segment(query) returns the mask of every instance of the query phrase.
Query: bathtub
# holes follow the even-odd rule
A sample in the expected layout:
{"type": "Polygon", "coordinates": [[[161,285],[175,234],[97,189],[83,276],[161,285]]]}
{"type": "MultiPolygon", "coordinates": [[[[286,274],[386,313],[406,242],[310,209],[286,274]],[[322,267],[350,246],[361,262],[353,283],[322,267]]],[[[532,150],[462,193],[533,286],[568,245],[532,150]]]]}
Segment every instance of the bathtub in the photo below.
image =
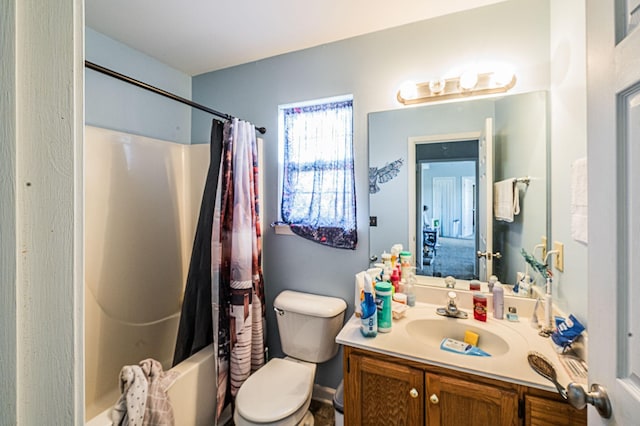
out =
{"type": "MultiPolygon", "coordinates": [[[[216,380],[214,376],[214,352],[211,344],[171,369],[179,373],[178,377],[168,390],[168,395],[172,404],[176,425],[213,425],[215,413],[216,380]]],[[[109,416],[111,408],[109,408],[87,422],[85,426],[110,426],[112,423],[109,416]]]]}

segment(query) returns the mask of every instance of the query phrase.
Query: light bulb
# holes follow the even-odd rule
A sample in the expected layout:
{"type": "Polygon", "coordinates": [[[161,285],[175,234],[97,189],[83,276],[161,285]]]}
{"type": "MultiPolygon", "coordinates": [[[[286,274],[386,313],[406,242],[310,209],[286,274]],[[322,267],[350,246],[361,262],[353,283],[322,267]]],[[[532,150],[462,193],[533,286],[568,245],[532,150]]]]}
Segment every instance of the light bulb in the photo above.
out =
{"type": "Polygon", "coordinates": [[[444,91],[445,85],[446,85],[446,81],[442,78],[438,79],[430,80],[429,85],[429,90],[434,94],[438,94],[444,91]]]}
{"type": "Polygon", "coordinates": [[[478,74],[474,71],[466,71],[459,77],[459,84],[461,89],[465,90],[469,90],[473,89],[476,85],[478,81],[478,74]]]}
{"type": "Polygon", "coordinates": [[[494,84],[498,87],[504,87],[510,84],[514,77],[514,71],[504,68],[502,68],[493,73],[492,78],[494,84]]]}
{"type": "Polygon", "coordinates": [[[417,97],[417,87],[415,83],[411,81],[408,81],[403,83],[400,87],[400,97],[405,100],[409,100],[414,99],[417,97]]]}

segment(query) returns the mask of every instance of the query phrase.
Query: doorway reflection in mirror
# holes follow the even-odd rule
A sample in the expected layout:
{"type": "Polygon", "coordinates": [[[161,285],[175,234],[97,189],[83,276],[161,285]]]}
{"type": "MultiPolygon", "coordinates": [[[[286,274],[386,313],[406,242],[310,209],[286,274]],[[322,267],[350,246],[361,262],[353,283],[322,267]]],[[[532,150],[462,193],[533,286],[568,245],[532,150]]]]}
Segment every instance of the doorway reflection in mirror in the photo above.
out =
{"type": "MultiPolygon", "coordinates": [[[[452,149],[457,142],[444,142],[431,145],[428,150],[416,145],[416,180],[417,198],[422,206],[422,231],[421,240],[416,250],[420,255],[417,271],[418,274],[438,277],[451,275],[461,279],[471,280],[478,277],[477,263],[474,255],[477,250],[476,239],[476,193],[477,155],[469,157],[468,152],[452,149]]],[[[466,141],[470,146],[474,145],[477,152],[477,141],[466,141]]]]}

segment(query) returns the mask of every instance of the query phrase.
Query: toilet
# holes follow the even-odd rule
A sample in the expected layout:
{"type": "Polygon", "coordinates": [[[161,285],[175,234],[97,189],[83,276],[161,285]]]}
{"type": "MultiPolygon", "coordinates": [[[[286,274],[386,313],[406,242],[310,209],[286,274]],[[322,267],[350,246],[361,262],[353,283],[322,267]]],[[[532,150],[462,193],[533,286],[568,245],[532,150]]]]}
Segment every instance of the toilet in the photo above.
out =
{"type": "Polygon", "coordinates": [[[311,400],[316,369],[316,365],[329,360],[337,354],[338,348],[335,338],[343,325],[344,315],[347,305],[343,299],[285,290],[275,298],[274,303],[282,350],[288,356],[284,358],[274,358],[248,378],[241,386],[236,396],[233,420],[236,426],[293,426],[297,425],[312,426],[314,422],[312,414],[308,410],[311,400]]]}

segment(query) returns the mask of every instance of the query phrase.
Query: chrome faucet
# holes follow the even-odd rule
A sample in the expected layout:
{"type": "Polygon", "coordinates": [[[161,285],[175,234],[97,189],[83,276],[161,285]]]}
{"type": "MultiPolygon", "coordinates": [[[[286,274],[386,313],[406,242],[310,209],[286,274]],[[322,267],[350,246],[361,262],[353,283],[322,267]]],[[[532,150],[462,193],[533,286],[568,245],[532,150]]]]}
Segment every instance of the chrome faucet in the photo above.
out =
{"type": "Polygon", "coordinates": [[[457,296],[455,292],[451,291],[447,293],[448,299],[447,306],[440,308],[436,308],[436,313],[440,315],[449,317],[454,318],[459,318],[464,319],[468,318],[468,314],[466,312],[459,310],[456,304],[456,300],[457,296]]]}

